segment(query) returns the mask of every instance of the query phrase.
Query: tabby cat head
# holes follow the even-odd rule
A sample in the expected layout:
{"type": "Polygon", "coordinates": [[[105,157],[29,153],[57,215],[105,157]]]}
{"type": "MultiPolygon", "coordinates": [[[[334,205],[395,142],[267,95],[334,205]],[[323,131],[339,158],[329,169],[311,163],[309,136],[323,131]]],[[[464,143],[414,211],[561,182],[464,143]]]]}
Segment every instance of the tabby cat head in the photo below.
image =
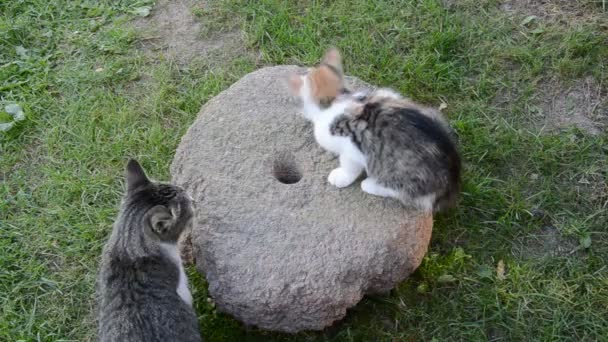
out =
{"type": "Polygon", "coordinates": [[[289,87],[293,95],[299,96],[306,102],[313,103],[322,108],[328,108],[335,98],[344,92],[344,77],[340,53],[337,49],[331,48],[326,53],[321,62],[318,66],[310,68],[304,73],[291,75],[289,79],[289,87]]]}
{"type": "Polygon", "coordinates": [[[133,208],[133,213],[142,213],[144,230],[147,235],[163,242],[176,242],[182,232],[190,223],[193,216],[192,199],[181,187],[169,184],[154,182],[148,179],[142,167],[137,161],[132,159],[128,163],[126,169],[126,174],[127,192],[125,198],[125,208],[133,208]]]}

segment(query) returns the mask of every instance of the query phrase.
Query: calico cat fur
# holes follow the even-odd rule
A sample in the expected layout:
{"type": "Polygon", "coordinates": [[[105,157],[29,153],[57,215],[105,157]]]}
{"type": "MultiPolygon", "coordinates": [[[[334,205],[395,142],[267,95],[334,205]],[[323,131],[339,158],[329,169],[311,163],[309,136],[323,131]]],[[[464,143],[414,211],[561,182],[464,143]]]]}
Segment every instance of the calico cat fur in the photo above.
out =
{"type": "Polygon", "coordinates": [[[339,155],[340,167],[332,170],[328,177],[328,182],[337,187],[346,187],[353,183],[365,169],[368,177],[360,183],[362,190],[373,195],[398,199],[406,206],[437,212],[455,206],[461,182],[461,161],[457,148],[456,135],[443,116],[436,110],[419,105],[389,89],[351,93],[344,89],[344,78],[340,54],[336,49],[329,49],[318,67],[308,69],[307,73],[290,76],[289,83],[291,91],[302,99],[304,117],[313,122],[315,139],[324,149],[339,155]]]}

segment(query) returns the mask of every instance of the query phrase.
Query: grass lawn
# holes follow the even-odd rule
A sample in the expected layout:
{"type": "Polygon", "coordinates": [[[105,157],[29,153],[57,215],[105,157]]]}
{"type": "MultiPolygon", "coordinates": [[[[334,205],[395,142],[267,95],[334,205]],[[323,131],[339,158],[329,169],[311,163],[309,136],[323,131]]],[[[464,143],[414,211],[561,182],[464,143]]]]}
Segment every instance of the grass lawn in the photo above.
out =
{"type": "Polygon", "coordinates": [[[346,72],[374,84],[392,87],[421,102],[436,106],[446,103],[444,111],[459,134],[465,167],[464,186],[459,209],[437,218],[429,253],[417,272],[387,296],[367,298],[350,312],[345,320],[324,331],[287,335],[248,329],[215,309],[207,300],[205,279],[189,269],[203,334],[209,341],[289,341],[552,340],[596,341],[608,337],[608,3],[601,0],[557,0],[538,6],[524,0],[314,1],[218,1],[212,7],[188,2],[201,40],[243,31],[243,47],[180,61],[149,45],[155,39],[132,23],[156,16],[152,0],[17,0],[0,2],[0,122],[11,121],[3,107],[15,103],[22,107],[27,118],[0,138],[0,340],[89,340],[94,338],[94,284],[99,254],[113,223],[122,191],[124,163],[130,155],[138,158],[154,178],[169,179],[169,166],[178,142],[205,102],[245,74],[263,65],[316,63],[327,46],[336,45],[343,51],[346,72]]]}

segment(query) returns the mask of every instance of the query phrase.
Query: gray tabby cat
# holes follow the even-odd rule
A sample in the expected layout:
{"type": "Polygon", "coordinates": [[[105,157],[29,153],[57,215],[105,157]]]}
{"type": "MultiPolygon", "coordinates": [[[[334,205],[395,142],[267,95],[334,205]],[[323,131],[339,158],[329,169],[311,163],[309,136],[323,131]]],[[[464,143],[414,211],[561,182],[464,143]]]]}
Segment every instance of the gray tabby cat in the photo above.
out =
{"type": "Polygon", "coordinates": [[[127,192],[123,199],[120,211],[111,235],[103,251],[100,270],[98,277],[99,321],[98,337],[100,341],[201,341],[197,317],[192,307],[192,299],[177,246],[179,236],[189,224],[193,215],[191,199],[182,188],[173,185],[153,182],[147,178],[143,169],[137,161],[129,160],[126,171],[127,192]]]}
{"type": "Polygon", "coordinates": [[[327,181],[338,188],[349,186],[365,171],[368,177],[361,182],[361,190],[373,195],[398,199],[407,206],[435,212],[454,206],[460,187],[461,160],[456,147],[455,134],[443,116],[436,110],[421,106],[388,89],[380,89],[370,92],[352,94],[344,88],[344,78],[340,54],[336,49],[329,49],[318,67],[308,69],[306,73],[292,75],[288,82],[292,92],[302,99],[304,116],[313,123],[315,139],[325,149],[339,156],[340,166],[329,173],[327,181]]]}

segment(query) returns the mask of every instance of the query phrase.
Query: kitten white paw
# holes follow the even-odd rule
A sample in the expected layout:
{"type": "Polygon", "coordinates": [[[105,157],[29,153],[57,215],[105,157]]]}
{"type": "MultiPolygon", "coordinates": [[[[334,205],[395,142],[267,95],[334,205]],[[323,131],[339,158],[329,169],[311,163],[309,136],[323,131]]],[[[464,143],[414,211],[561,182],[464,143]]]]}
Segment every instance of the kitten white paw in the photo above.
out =
{"type": "Polygon", "coordinates": [[[353,183],[356,177],[354,177],[342,168],[337,168],[332,170],[329,175],[327,179],[329,183],[339,188],[346,187],[353,183]]]}
{"type": "Polygon", "coordinates": [[[361,183],[361,190],[369,194],[376,195],[374,191],[376,186],[375,181],[374,181],[369,178],[365,178],[361,183]]]}
{"type": "Polygon", "coordinates": [[[377,183],[375,179],[369,177],[361,182],[361,187],[362,191],[375,196],[385,197],[389,197],[398,198],[398,193],[394,190],[383,186],[377,183]]]}

